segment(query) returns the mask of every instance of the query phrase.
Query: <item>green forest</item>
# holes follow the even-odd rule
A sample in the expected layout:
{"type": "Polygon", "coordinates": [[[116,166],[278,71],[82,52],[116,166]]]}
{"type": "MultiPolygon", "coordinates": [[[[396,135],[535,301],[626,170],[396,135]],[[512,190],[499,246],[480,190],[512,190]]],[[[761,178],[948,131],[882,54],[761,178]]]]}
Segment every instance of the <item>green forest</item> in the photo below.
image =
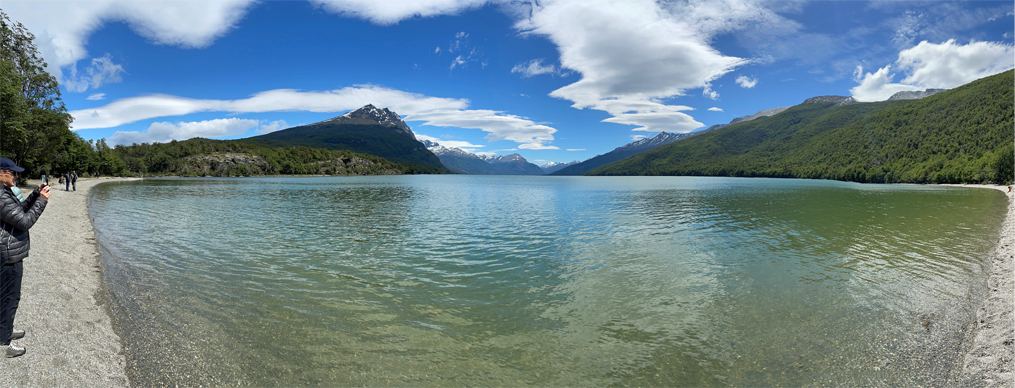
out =
{"type": "Polygon", "coordinates": [[[1009,71],[919,100],[891,101],[834,106],[830,104],[801,104],[774,116],[732,125],[714,132],[675,142],[592,171],[588,175],[678,175],[809,178],[874,183],[1010,183],[1013,179],[1015,128],[1013,102],[1013,71],[1009,71]]]}

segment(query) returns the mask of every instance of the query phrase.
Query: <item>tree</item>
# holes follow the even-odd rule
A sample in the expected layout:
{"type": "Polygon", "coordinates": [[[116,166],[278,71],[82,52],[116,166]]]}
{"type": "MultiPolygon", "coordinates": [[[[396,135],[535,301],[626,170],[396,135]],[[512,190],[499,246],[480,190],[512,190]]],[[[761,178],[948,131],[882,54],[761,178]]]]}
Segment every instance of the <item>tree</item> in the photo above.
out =
{"type": "Polygon", "coordinates": [[[61,99],[57,80],[45,71],[46,64],[41,57],[34,43],[34,36],[20,22],[14,22],[0,10],[0,94],[0,155],[7,157],[26,169],[26,175],[35,173],[43,167],[53,163],[71,133],[69,127],[72,120],[61,99]]]}

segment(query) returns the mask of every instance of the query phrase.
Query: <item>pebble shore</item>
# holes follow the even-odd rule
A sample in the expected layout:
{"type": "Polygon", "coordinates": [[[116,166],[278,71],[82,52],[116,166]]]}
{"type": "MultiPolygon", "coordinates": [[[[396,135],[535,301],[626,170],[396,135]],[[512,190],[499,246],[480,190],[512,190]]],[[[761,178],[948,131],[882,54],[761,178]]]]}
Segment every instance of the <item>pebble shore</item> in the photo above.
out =
{"type": "MultiPolygon", "coordinates": [[[[51,197],[43,214],[31,230],[31,248],[29,257],[25,259],[21,302],[15,320],[15,327],[26,330],[26,337],[14,342],[27,348],[25,356],[9,359],[0,357],[0,387],[129,387],[129,382],[125,370],[120,338],[113,330],[102,287],[102,268],[88,209],[88,191],[95,184],[114,181],[113,179],[78,179],[76,191],[64,191],[64,187],[53,184],[51,197]]],[[[34,190],[22,187],[25,196],[34,190]]],[[[39,180],[30,180],[29,184],[38,186],[39,180]]]]}
{"type": "Polygon", "coordinates": [[[965,338],[973,340],[965,346],[966,354],[964,358],[962,372],[956,380],[954,386],[970,387],[988,387],[1009,388],[1015,386],[1015,317],[1015,240],[1015,191],[1010,192],[1007,186],[988,186],[962,185],[966,187],[984,187],[993,188],[1005,192],[1009,203],[1006,216],[995,247],[990,254],[990,273],[987,286],[987,294],[983,296],[982,303],[978,309],[972,330],[965,338]]]}
{"type": "MultiPolygon", "coordinates": [[[[25,260],[22,300],[14,326],[27,331],[27,336],[15,343],[27,347],[28,353],[21,357],[0,361],[0,387],[57,387],[80,386],[129,387],[121,340],[113,329],[102,284],[102,268],[88,209],[88,190],[95,185],[117,179],[79,179],[77,190],[68,192],[54,186],[53,194],[42,217],[32,229],[32,246],[29,258],[25,260]]],[[[967,344],[961,372],[953,377],[954,386],[983,387],[1015,387],[1015,312],[1015,205],[1015,193],[1007,193],[1006,186],[964,186],[993,188],[1006,192],[1009,202],[1006,216],[995,247],[990,254],[990,274],[987,287],[967,344]]],[[[28,182],[37,186],[38,180],[28,182]]]]}

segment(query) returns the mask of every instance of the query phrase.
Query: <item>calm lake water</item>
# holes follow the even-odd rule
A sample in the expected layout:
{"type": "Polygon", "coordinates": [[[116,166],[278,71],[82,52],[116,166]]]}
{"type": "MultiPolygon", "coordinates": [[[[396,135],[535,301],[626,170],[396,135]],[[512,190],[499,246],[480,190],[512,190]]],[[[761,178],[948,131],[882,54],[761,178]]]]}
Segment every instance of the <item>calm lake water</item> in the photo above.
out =
{"type": "Polygon", "coordinates": [[[993,246],[1007,205],[1005,195],[994,190],[773,179],[661,177],[561,177],[395,176],[371,177],[158,180],[100,185],[91,191],[90,210],[103,254],[104,273],[133,381],[149,384],[389,386],[582,386],[635,385],[668,386],[941,385],[960,362],[961,342],[985,284],[988,253],[993,246]]]}

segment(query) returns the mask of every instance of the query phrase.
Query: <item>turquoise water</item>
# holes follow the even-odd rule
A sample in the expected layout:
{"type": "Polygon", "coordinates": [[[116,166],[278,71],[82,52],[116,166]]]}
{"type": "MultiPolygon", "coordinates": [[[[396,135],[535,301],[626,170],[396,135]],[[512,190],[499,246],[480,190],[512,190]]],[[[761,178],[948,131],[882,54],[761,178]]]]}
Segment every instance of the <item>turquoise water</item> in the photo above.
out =
{"type": "Polygon", "coordinates": [[[549,177],[395,176],[386,177],[160,180],[100,185],[91,191],[90,209],[102,249],[104,270],[133,381],[148,384],[444,386],[586,386],[590,385],[721,386],[885,385],[942,384],[959,361],[962,338],[986,278],[986,256],[995,241],[1008,201],[993,190],[770,179],[665,177],[549,177]]]}

